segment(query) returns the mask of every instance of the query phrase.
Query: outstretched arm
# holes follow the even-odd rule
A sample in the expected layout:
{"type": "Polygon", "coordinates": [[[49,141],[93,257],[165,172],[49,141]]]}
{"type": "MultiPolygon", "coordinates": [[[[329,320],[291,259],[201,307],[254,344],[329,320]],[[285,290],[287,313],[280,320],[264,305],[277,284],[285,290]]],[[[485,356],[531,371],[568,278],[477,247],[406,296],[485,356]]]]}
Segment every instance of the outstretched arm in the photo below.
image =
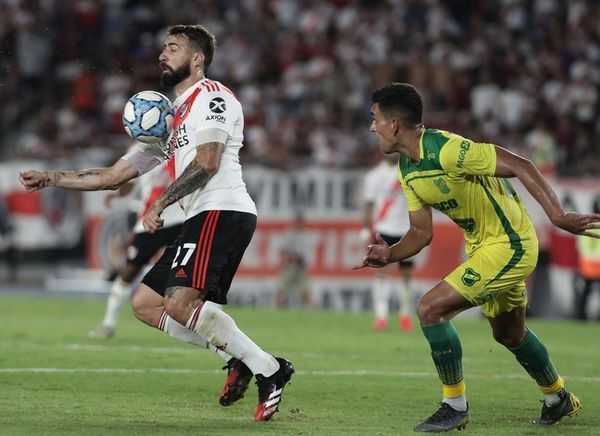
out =
{"type": "Polygon", "coordinates": [[[130,162],[125,159],[120,159],[111,167],[89,169],[74,171],[63,171],[53,170],[43,171],[29,170],[20,173],[19,180],[28,192],[33,192],[43,188],[51,186],[83,191],[112,190],[118,189],[122,185],[138,176],[139,172],[130,162]]]}
{"type": "Polygon", "coordinates": [[[156,199],[144,216],[143,221],[144,227],[149,233],[153,233],[163,226],[163,221],[160,216],[166,207],[174,203],[189,194],[204,187],[213,175],[218,171],[222,154],[224,150],[224,143],[218,142],[209,142],[197,146],[196,156],[184,170],[180,176],[170,185],[160,197],[156,199]]]}
{"type": "Polygon", "coordinates": [[[600,238],[600,236],[588,230],[600,228],[600,214],[581,214],[573,212],[566,212],[562,206],[556,194],[545,178],[533,163],[529,160],[515,154],[501,147],[496,146],[497,162],[495,176],[500,177],[517,177],[529,192],[542,207],[549,218],[554,225],[569,232],[593,237],[600,238]]]}
{"type": "Polygon", "coordinates": [[[367,266],[379,268],[391,263],[397,262],[410,257],[418,253],[431,242],[433,235],[432,212],[430,206],[426,204],[417,211],[409,212],[410,228],[404,237],[394,245],[388,246],[379,234],[376,234],[376,243],[368,246],[362,263],[352,268],[359,269],[367,266]]]}

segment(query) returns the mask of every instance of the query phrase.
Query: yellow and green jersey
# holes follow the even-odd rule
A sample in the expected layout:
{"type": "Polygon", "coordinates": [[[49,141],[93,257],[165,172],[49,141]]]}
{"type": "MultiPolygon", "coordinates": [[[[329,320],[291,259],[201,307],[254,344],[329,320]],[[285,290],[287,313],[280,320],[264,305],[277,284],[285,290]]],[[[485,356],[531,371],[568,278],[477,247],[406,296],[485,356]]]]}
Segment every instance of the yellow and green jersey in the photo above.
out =
{"type": "Polygon", "coordinates": [[[480,246],[502,242],[508,242],[513,249],[520,250],[523,242],[536,242],[535,230],[522,202],[509,181],[503,178],[494,177],[496,166],[496,152],[493,144],[477,143],[450,132],[432,129],[424,129],[420,141],[420,161],[414,161],[409,158],[402,156],[399,163],[399,178],[406,194],[409,211],[415,211],[428,204],[444,213],[462,228],[467,244],[467,255],[480,246]]]}

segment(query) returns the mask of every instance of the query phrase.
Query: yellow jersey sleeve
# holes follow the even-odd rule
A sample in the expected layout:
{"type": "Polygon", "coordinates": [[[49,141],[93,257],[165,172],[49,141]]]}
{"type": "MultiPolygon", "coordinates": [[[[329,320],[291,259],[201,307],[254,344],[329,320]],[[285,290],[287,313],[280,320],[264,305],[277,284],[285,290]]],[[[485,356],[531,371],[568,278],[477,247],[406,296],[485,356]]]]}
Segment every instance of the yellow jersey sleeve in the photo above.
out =
{"type": "Polygon", "coordinates": [[[425,202],[420,199],[413,190],[404,180],[400,172],[398,172],[398,178],[400,182],[404,192],[407,203],[408,211],[411,212],[416,211],[420,209],[424,206],[425,202]]]}
{"type": "Polygon", "coordinates": [[[450,173],[454,172],[473,175],[494,176],[496,169],[496,153],[494,144],[484,143],[477,143],[459,136],[456,136],[445,144],[440,153],[440,163],[443,169],[450,173]]]}

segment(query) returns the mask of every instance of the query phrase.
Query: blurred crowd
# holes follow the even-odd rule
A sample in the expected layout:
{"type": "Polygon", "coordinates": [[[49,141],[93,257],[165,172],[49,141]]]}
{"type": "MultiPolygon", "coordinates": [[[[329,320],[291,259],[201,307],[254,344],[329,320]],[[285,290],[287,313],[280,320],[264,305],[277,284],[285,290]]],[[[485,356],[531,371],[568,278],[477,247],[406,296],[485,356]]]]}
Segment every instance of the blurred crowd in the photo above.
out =
{"type": "Polygon", "coordinates": [[[390,81],[410,82],[422,91],[426,104],[425,126],[451,130],[476,140],[497,143],[531,158],[548,173],[579,176],[594,174],[600,166],[600,126],[598,88],[600,81],[600,2],[590,0],[215,0],[0,0],[0,117],[2,160],[29,157],[53,159],[97,156],[108,163],[120,155],[129,142],[121,126],[122,109],[128,97],[141,89],[159,89],[158,59],[167,26],[180,23],[201,23],[218,35],[217,54],[207,76],[227,84],[242,102],[246,118],[244,161],[282,168],[312,165],[349,168],[370,165],[379,153],[375,138],[369,132],[371,91],[390,81]]]}

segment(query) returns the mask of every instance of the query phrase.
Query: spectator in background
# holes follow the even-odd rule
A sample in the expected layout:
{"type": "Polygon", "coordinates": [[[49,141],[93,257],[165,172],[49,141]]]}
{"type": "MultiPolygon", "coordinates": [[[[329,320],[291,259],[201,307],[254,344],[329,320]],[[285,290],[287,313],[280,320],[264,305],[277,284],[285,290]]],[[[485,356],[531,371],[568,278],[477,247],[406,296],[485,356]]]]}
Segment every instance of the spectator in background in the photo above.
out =
{"type": "MultiPolygon", "coordinates": [[[[201,13],[219,32],[235,29],[220,49],[224,56],[215,61],[213,76],[235,87],[246,110],[248,150],[244,153],[245,162],[283,168],[301,165],[350,168],[368,166],[375,146],[365,150],[366,135],[360,127],[369,120],[365,112],[367,91],[400,76],[420,87],[431,110],[434,127],[458,127],[476,139],[520,147],[510,139],[534,128],[539,117],[556,121],[546,130],[557,142],[556,166],[558,175],[593,174],[598,150],[590,147],[590,138],[600,135],[598,93],[600,73],[597,24],[600,20],[600,3],[588,1],[560,2],[556,1],[452,2],[437,0],[403,2],[384,0],[370,2],[317,0],[302,4],[289,1],[265,2],[197,2],[182,0],[175,9],[167,0],[152,2],[111,1],[102,7],[87,1],[55,2],[14,0],[0,6],[1,34],[0,127],[9,134],[3,135],[4,157],[35,156],[35,146],[27,149],[25,131],[37,131],[37,125],[44,122],[43,113],[73,106],[70,97],[60,90],[71,88],[90,89],[90,83],[98,83],[97,102],[78,98],[76,105],[94,114],[85,121],[85,131],[122,133],[118,119],[124,100],[134,92],[154,86],[154,58],[163,40],[152,36],[173,22],[201,13]],[[104,83],[113,75],[129,77],[119,83],[118,93],[105,91],[104,83]],[[132,73],[125,52],[134,54],[136,69],[132,73]],[[317,126],[319,131],[307,130],[307,126],[317,126]]],[[[77,135],[61,144],[67,157],[89,147],[95,134],[77,135]]],[[[47,146],[54,151],[54,141],[69,135],[69,123],[63,123],[47,146]]]]}
{"type": "Polygon", "coordinates": [[[291,307],[300,306],[306,308],[314,308],[307,269],[306,249],[304,223],[304,219],[301,213],[297,213],[293,221],[292,226],[285,235],[280,253],[281,263],[279,272],[275,302],[277,307],[291,307]]]}
{"type": "Polygon", "coordinates": [[[557,153],[555,137],[550,132],[546,122],[543,117],[539,116],[536,120],[533,129],[526,135],[524,140],[528,154],[531,160],[540,170],[545,176],[549,177],[554,176],[556,167],[557,153]]]}
{"type": "MultiPolygon", "coordinates": [[[[588,319],[588,312],[587,307],[590,295],[593,289],[594,285],[600,285],[600,240],[582,236],[577,237],[577,244],[579,256],[579,276],[575,286],[575,316],[577,319],[584,320],[588,319]]],[[[600,202],[595,202],[593,210],[594,213],[600,213],[600,202]]],[[[600,229],[593,232],[600,235],[600,229]]]]}

